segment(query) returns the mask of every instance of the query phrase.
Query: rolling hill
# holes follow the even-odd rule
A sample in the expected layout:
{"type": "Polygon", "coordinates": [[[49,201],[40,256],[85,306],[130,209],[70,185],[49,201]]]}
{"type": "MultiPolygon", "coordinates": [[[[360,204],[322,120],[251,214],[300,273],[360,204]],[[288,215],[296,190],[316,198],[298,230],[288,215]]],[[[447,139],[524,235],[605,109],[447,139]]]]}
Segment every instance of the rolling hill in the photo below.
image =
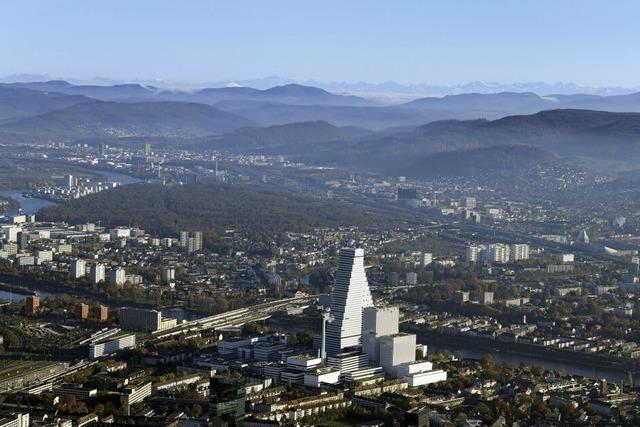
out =
{"type": "Polygon", "coordinates": [[[280,103],[257,101],[236,100],[238,101],[225,101],[215,104],[217,108],[243,116],[263,126],[279,125],[296,122],[325,121],[339,127],[350,126],[359,127],[377,131],[392,127],[409,126],[415,126],[434,121],[453,118],[460,119],[469,119],[476,118],[476,115],[464,113],[459,114],[441,110],[421,111],[415,109],[393,106],[382,107],[378,106],[294,105],[280,103]]]}
{"type": "Polygon", "coordinates": [[[608,96],[577,94],[570,95],[554,94],[543,96],[528,92],[501,92],[492,94],[470,93],[464,94],[422,98],[403,104],[403,107],[417,109],[422,111],[439,110],[445,110],[451,113],[465,114],[473,114],[478,118],[494,119],[509,115],[522,114],[531,114],[545,110],[558,109],[583,109],[614,112],[640,112],[640,93],[608,96]]]}
{"type": "Polygon", "coordinates": [[[414,178],[428,178],[462,176],[476,176],[500,171],[500,173],[521,171],[534,166],[549,166],[558,162],[557,156],[541,148],[523,145],[507,145],[463,150],[456,150],[432,154],[422,158],[405,168],[401,168],[398,172],[414,178]]]}
{"type": "Polygon", "coordinates": [[[192,103],[164,102],[121,103],[98,101],[94,101],[74,105],[70,107],[0,125],[0,135],[28,135],[34,137],[73,139],[104,136],[119,137],[146,136],[181,137],[194,137],[231,132],[236,129],[252,125],[251,121],[237,115],[219,110],[211,106],[192,103]]]}
{"type": "Polygon", "coordinates": [[[415,160],[437,153],[458,150],[465,150],[500,145],[528,145],[542,148],[555,154],[601,158],[640,158],[640,113],[617,113],[583,110],[550,110],[530,115],[512,116],[493,121],[483,120],[459,121],[451,120],[435,122],[396,133],[382,133],[340,145],[328,145],[322,150],[299,153],[302,158],[312,161],[359,167],[389,173],[396,173],[400,167],[412,165],[415,160]]]}
{"type": "Polygon", "coordinates": [[[77,104],[90,101],[88,97],[73,95],[67,95],[55,92],[45,92],[16,87],[0,86],[0,121],[4,121],[37,115],[64,108],[77,104]]]}
{"type": "MultiPolygon", "coordinates": [[[[278,86],[263,90],[244,87],[209,88],[190,93],[175,92],[170,95],[172,99],[182,99],[214,105],[224,101],[243,101],[266,102],[294,105],[318,106],[322,105],[345,106],[367,106],[376,105],[376,103],[356,96],[333,94],[319,88],[294,84],[278,86]]],[[[170,96],[165,91],[158,96],[170,96]]]]}
{"type": "Polygon", "coordinates": [[[314,150],[316,145],[334,142],[344,142],[370,135],[370,131],[361,128],[351,127],[338,127],[323,121],[313,121],[277,125],[261,128],[241,128],[230,134],[208,139],[206,143],[219,148],[239,152],[247,151],[267,153],[276,152],[282,154],[291,152],[295,153],[301,150],[314,150]]]}
{"type": "Polygon", "coordinates": [[[560,103],[554,99],[545,98],[533,93],[523,93],[503,92],[492,94],[483,94],[475,93],[455,95],[451,95],[440,97],[421,98],[404,104],[405,107],[418,109],[424,111],[436,110],[463,111],[470,113],[475,112],[477,117],[494,118],[504,115],[519,113],[531,113],[546,109],[554,108],[560,103]]]}
{"type": "Polygon", "coordinates": [[[40,91],[53,91],[69,95],[79,95],[99,100],[111,101],[122,100],[139,100],[152,98],[160,91],[154,87],[137,84],[126,84],[106,86],[102,85],[75,85],[63,80],[50,80],[52,81],[40,82],[14,83],[2,85],[6,87],[12,87],[25,88],[40,91]]]}

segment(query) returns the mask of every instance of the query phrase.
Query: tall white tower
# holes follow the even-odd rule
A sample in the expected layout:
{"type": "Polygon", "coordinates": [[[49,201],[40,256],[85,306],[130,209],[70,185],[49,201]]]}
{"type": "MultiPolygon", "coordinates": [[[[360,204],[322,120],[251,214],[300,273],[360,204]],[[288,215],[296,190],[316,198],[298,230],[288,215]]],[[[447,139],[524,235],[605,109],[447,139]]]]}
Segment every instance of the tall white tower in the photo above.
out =
{"type": "Polygon", "coordinates": [[[364,267],[364,250],[359,248],[344,248],[340,250],[339,263],[332,296],[331,311],[334,321],[327,325],[326,338],[326,350],[329,355],[336,355],[346,348],[361,345],[363,308],[373,305],[364,267]]]}
{"type": "Polygon", "coordinates": [[[328,308],[323,314],[322,334],[321,351],[321,358],[323,363],[326,362],[327,353],[326,350],[326,325],[333,322],[335,319],[328,308]]]}

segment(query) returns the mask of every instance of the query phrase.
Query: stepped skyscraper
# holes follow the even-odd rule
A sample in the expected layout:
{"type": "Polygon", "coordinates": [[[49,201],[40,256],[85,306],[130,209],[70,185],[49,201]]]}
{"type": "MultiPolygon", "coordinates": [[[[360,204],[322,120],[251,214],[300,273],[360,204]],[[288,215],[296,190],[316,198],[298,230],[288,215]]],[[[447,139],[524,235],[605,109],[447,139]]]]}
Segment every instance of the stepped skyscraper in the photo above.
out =
{"type": "Polygon", "coordinates": [[[347,348],[361,345],[363,308],[373,305],[364,267],[364,250],[359,248],[345,248],[340,250],[339,257],[339,263],[332,296],[331,313],[334,320],[327,327],[326,347],[328,355],[335,355],[347,348]]]}

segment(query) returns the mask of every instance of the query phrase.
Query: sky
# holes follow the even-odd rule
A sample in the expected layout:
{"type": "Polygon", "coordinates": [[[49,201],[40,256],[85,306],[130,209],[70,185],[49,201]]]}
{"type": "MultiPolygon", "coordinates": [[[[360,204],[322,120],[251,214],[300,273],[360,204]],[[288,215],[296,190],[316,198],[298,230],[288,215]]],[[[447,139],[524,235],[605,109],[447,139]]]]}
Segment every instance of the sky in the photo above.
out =
{"type": "Polygon", "coordinates": [[[426,1],[294,0],[208,0],[102,0],[5,0],[0,6],[0,76],[23,73],[47,74],[51,76],[84,79],[100,76],[121,80],[159,79],[189,82],[237,80],[275,75],[296,80],[381,82],[391,80],[403,83],[454,84],[472,81],[521,82],[529,81],[566,82],[597,86],[636,86],[640,84],[640,1],[542,0],[432,0],[426,1]]]}

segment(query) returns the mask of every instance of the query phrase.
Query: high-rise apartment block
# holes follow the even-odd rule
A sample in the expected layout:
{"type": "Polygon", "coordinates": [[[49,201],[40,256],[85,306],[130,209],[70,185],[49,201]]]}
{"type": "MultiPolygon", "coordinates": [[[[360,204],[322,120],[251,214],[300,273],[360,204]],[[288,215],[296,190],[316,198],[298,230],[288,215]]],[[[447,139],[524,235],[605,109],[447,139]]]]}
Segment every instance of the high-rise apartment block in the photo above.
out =
{"type": "Polygon", "coordinates": [[[90,266],[90,283],[93,284],[97,284],[101,282],[105,281],[105,275],[106,271],[104,265],[99,263],[95,263],[90,266]]]}
{"type": "Polygon", "coordinates": [[[118,286],[124,285],[126,281],[126,272],[124,268],[118,267],[117,268],[110,270],[110,284],[118,286]]]}
{"type": "Polygon", "coordinates": [[[524,260],[529,260],[529,249],[530,249],[528,244],[512,244],[510,250],[510,256],[513,261],[524,260]]]}
{"type": "Polygon", "coordinates": [[[421,267],[425,267],[429,265],[433,262],[433,255],[430,253],[425,252],[421,254],[419,259],[419,263],[421,267]]]}
{"type": "Polygon", "coordinates": [[[70,266],[70,274],[71,278],[78,279],[84,277],[86,274],[86,263],[85,261],[81,259],[76,259],[78,260],[73,261],[70,266]]]}
{"type": "Polygon", "coordinates": [[[40,299],[38,296],[34,295],[30,295],[26,297],[25,302],[25,310],[26,314],[36,314],[40,309],[40,299]]]}
{"type": "Polygon", "coordinates": [[[109,313],[109,309],[107,306],[101,305],[96,308],[95,313],[95,318],[100,322],[104,322],[108,321],[109,313]]]}
{"type": "Polygon", "coordinates": [[[187,231],[181,231],[179,240],[180,246],[186,249],[188,253],[194,252],[201,251],[203,247],[203,234],[201,231],[197,231],[190,233],[187,231]]]}
{"type": "Polygon", "coordinates": [[[88,319],[89,315],[89,305],[84,303],[81,303],[76,306],[75,313],[77,318],[81,320],[84,320],[88,319]]]}
{"type": "Polygon", "coordinates": [[[413,272],[407,272],[405,275],[405,283],[408,285],[416,285],[417,283],[417,273],[413,272]]]}
{"type": "Polygon", "coordinates": [[[486,259],[488,262],[499,263],[505,263],[509,262],[510,256],[510,249],[508,245],[502,244],[490,244],[486,253],[486,259]]]}
{"type": "Polygon", "coordinates": [[[474,197],[465,197],[463,200],[463,207],[469,210],[474,210],[476,207],[476,198],[474,197]]]}
{"type": "Polygon", "coordinates": [[[481,247],[477,245],[472,244],[467,246],[466,251],[466,261],[470,263],[474,262],[478,262],[480,259],[481,247]]]}
{"type": "Polygon", "coordinates": [[[168,284],[174,281],[175,279],[175,268],[173,267],[165,267],[162,269],[161,278],[163,283],[168,284]]]}

